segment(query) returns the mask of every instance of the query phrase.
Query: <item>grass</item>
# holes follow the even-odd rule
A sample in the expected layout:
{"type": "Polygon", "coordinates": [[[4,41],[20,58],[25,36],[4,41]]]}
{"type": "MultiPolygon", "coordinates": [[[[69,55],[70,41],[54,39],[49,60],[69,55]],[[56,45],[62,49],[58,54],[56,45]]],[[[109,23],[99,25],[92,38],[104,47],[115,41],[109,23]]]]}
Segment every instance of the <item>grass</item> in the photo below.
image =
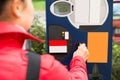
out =
{"type": "Polygon", "coordinates": [[[45,1],[33,1],[33,4],[35,11],[45,11],[45,1]]]}

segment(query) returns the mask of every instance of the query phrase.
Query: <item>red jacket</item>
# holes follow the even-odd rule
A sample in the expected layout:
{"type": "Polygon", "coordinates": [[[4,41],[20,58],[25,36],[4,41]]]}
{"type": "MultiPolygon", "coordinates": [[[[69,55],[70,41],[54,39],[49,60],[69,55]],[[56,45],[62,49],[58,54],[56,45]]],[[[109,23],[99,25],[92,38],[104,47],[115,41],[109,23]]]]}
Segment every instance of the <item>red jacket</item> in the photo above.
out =
{"type": "MultiPolygon", "coordinates": [[[[22,50],[22,48],[24,40],[29,38],[30,39],[36,40],[40,42],[42,42],[42,40],[37,40],[39,39],[35,38],[24,30],[24,29],[17,25],[11,23],[1,22],[0,23],[0,80],[25,80],[26,78],[26,73],[28,61],[27,57],[24,55],[28,52],[24,50],[22,50]]],[[[48,54],[44,55],[41,55],[41,59],[40,76],[40,80],[88,80],[87,75],[86,69],[86,65],[83,59],[79,56],[74,57],[71,62],[70,65],[71,68],[70,71],[69,71],[52,56],[48,54]]]]}

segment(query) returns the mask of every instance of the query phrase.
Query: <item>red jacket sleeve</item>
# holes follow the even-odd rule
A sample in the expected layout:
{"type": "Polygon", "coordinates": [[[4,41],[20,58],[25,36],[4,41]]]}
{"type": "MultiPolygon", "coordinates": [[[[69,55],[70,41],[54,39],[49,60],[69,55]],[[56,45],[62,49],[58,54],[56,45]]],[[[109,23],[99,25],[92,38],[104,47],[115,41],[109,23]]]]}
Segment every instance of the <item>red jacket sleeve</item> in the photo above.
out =
{"type": "Polygon", "coordinates": [[[66,67],[61,64],[61,63],[54,59],[55,58],[49,55],[45,55],[44,57],[41,57],[41,67],[40,72],[41,72],[40,76],[40,80],[88,80],[87,76],[86,65],[84,61],[81,57],[77,56],[72,59],[70,65],[70,71],[67,70],[66,67]]]}
{"type": "Polygon", "coordinates": [[[88,80],[87,73],[86,65],[84,60],[79,56],[77,56],[73,58],[70,65],[70,71],[72,78],[72,80],[88,80]]]}

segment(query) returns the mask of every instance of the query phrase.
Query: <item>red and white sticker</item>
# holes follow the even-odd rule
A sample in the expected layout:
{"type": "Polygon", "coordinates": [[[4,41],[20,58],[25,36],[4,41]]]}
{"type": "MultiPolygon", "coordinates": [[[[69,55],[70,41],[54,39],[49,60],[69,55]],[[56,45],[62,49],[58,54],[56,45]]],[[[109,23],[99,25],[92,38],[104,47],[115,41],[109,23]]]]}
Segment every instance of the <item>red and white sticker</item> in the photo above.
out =
{"type": "Polygon", "coordinates": [[[67,53],[67,41],[65,40],[50,40],[49,43],[49,53],[67,53]]]}

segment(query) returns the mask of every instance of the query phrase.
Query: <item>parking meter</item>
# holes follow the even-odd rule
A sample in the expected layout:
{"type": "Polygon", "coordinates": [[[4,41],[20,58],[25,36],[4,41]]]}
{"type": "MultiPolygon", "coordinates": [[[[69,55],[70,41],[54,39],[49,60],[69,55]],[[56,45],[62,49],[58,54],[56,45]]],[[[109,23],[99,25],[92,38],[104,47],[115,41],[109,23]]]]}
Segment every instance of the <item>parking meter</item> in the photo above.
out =
{"type": "Polygon", "coordinates": [[[63,64],[68,66],[68,70],[69,69],[69,65],[72,58],[73,52],[76,50],[79,43],[86,43],[87,46],[90,53],[89,57],[87,61],[87,65],[89,80],[111,80],[111,69],[112,45],[112,3],[113,5],[112,0],[46,0],[46,7],[47,33],[47,42],[48,48],[47,46],[47,51],[57,59],[63,64]]]}

